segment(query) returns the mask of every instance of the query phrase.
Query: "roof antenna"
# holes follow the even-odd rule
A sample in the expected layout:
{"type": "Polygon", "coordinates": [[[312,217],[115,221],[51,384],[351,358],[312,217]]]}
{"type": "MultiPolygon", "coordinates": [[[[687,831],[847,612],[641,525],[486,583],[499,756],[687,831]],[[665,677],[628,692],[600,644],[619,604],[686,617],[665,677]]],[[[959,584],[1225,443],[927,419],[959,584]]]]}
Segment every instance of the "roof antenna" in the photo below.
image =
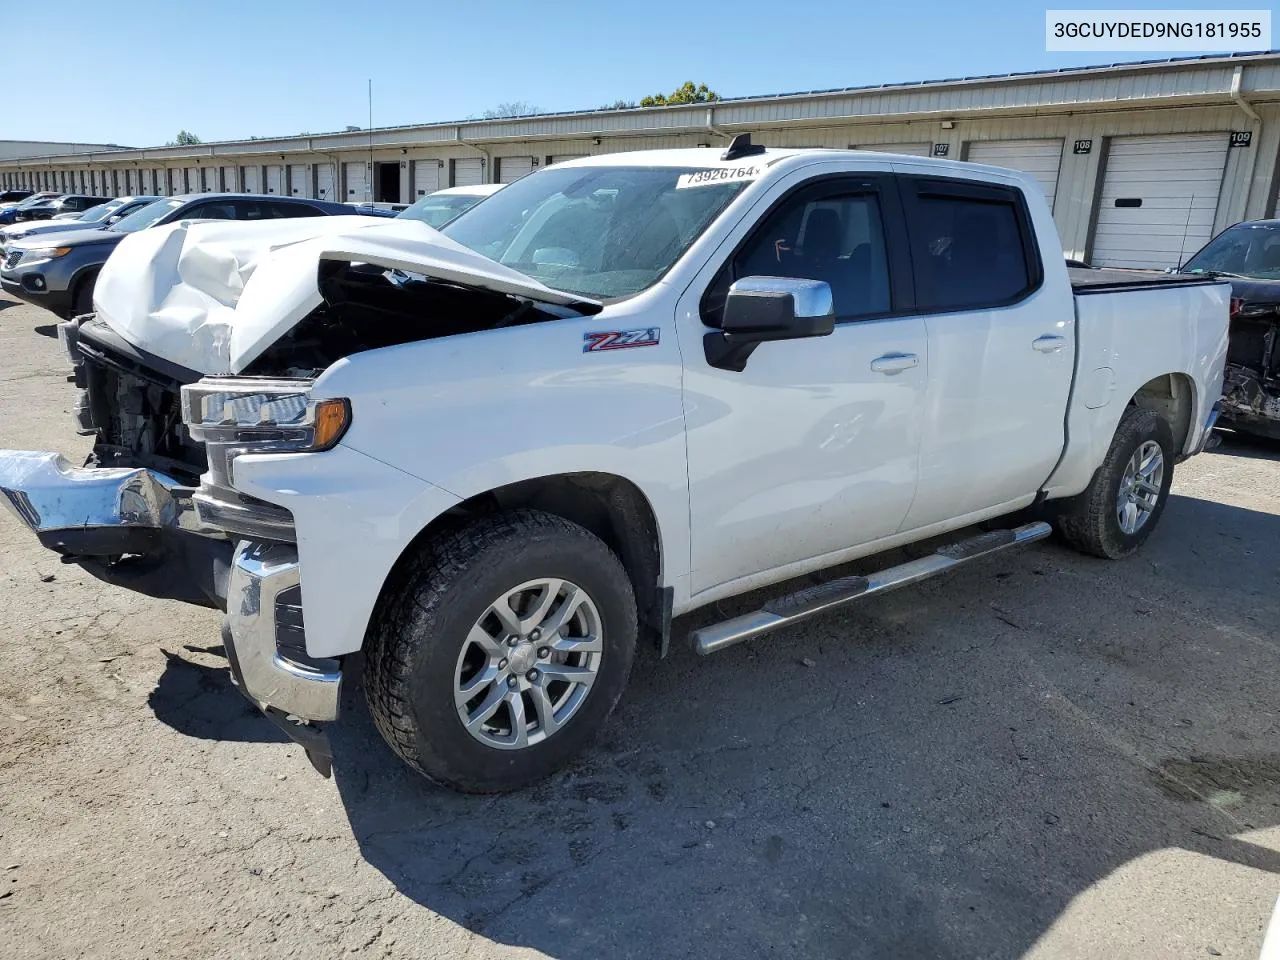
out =
{"type": "Polygon", "coordinates": [[[752,144],[750,133],[743,133],[734,136],[729,146],[722,154],[720,158],[723,161],[732,161],[743,157],[759,155],[766,152],[766,146],[752,144]]]}

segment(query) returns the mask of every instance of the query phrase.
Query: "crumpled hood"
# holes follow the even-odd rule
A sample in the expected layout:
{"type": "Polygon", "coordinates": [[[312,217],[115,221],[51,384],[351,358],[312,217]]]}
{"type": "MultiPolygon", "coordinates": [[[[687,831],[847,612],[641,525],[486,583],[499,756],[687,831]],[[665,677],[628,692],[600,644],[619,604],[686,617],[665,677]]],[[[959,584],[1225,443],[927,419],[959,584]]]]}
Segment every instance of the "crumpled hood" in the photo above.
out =
{"type": "Polygon", "coordinates": [[[321,260],[368,263],[554,304],[583,304],[591,301],[555,290],[452,241],[420,221],[409,219],[377,219],[358,215],[258,221],[182,221],[129,234],[116,248],[98,277],[93,303],[98,316],[134,346],[202,374],[240,373],[280,337],[323,302],[317,285],[321,260]]]}

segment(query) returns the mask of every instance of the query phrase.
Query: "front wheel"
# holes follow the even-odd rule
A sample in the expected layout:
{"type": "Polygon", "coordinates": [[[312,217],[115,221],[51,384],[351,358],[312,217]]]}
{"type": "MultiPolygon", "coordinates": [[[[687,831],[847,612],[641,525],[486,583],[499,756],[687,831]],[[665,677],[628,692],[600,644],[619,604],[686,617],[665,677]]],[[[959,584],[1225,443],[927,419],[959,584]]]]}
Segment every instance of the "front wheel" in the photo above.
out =
{"type": "Polygon", "coordinates": [[[1166,505],[1173,478],[1174,441],[1168,422],[1154,411],[1130,406],[1122,416],[1109,450],[1088,488],[1068,504],[1058,518],[1058,529],[1066,541],[1082,552],[1109,559],[1117,559],[1135,552],[1152,532],[1166,505]]]}
{"type": "Polygon", "coordinates": [[[483,517],[434,541],[411,563],[370,627],[364,677],[366,696],[376,725],[394,751],[412,767],[434,780],[464,792],[489,793],[515,789],[549,776],[592,742],[622,694],[634,658],[637,630],[636,606],[630,581],[618,558],[591,532],[560,517],[528,509],[483,517]]]}

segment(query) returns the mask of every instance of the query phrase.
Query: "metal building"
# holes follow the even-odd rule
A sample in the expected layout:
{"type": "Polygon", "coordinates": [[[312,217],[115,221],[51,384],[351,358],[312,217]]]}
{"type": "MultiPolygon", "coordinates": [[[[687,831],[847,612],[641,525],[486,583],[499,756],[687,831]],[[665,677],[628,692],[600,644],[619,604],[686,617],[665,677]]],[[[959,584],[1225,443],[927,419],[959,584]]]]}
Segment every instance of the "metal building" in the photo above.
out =
{"type": "Polygon", "coordinates": [[[141,149],[105,149],[0,160],[0,185],[61,189],[64,183],[102,184],[104,192],[118,193],[129,183],[167,194],[224,189],[356,201],[408,202],[444,186],[511,181],[549,164],[584,155],[646,148],[721,144],[742,131],[769,145],[850,148],[936,156],[1014,167],[1032,173],[1049,198],[1067,255],[1100,265],[1174,267],[1216,232],[1239,220],[1275,214],[1280,152],[1280,52],[1117,64],[1109,66],[761,96],[682,106],[576,112],[494,120],[428,124],[308,136],[141,149]]]}

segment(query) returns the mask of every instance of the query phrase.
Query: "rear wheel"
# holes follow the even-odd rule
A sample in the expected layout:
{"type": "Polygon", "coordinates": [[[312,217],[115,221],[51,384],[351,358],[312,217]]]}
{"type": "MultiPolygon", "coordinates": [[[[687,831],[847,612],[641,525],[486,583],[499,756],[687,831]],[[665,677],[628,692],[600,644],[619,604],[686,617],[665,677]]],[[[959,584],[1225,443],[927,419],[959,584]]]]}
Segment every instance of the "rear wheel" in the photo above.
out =
{"type": "Polygon", "coordinates": [[[1064,539],[1080,551],[1104,558],[1117,559],[1135,552],[1152,532],[1166,505],[1173,476],[1174,443],[1168,422],[1152,410],[1130,406],[1122,417],[1106,457],[1086,491],[1071,501],[1058,518],[1058,528],[1064,539]]]}
{"type": "Polygon", "coordinates": [[[594,739],[621,696],[634,656],[637,628],[635,600],[627,573],[609,547],[585,529],[551,514],[525,510],[483,518],[436,540],[405,571],[400,586],[375,617],[367,644],[365,691],[375,723],[393,750],[414,768],[434,780],[466,792],[499,792],[518,788],[556,772],[594,739]]]}

